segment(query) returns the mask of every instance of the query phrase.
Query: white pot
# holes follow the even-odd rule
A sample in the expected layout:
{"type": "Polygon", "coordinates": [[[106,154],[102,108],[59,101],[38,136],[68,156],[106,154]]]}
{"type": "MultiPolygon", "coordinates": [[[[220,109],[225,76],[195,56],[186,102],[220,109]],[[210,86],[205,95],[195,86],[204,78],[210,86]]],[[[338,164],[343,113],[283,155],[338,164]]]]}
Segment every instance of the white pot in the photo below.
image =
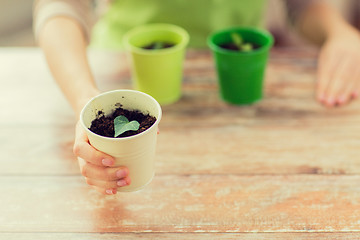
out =
{"type": "Polygon", "coordinates": [[[80,116],[80,121],[88,136],[91,145],[100,151],[115,157],[115,167],[124,166],[128,167],[131,180],[131,185],[119,188],[118,191],[136,191],[141,189],[149,183],[150,183],[154,175],[154,162],[158,125],[161,119],[162,113],[160,105],[154,98],[147,94],[133,90],[115,90],[100,94],[89,101],[84,107],[80,116]],[[156,118],[156,122],[147,130],[139,134],[122,138],[111,138],[98,135],[89,130],[92,121],[96,118],[98,111],[102,111],[106,115],[111,114],[116,108],[119,102],[122,108],[129,110],[138,110],[144,114],[148,114],[156,118]]]}

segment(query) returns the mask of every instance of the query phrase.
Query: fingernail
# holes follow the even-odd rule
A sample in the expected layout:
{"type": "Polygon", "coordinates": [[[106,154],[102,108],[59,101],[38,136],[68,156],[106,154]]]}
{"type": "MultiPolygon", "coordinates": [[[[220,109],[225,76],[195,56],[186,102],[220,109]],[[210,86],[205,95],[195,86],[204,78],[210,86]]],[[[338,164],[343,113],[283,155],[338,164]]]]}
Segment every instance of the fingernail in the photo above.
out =
{"type": "Polygon", "coordinates": [[[114,161],[110,159],[103,159],[102,162],[103,165],[106,166],[112,166],[114,163],[114,161]]]}
{"type": "Polygon", "coordinates": [[[127,181],[123,179],[122,179],[118,181],[117,180],[117,185],[121,187],[124,186],[128,185],[127,181]]]}
{"type": "Polygon", "coordinates": [[[116,173],[117,178],[123,178],[127,176],[128,174],[128,173],[127,169],[120,169],[122,170],[118,170],[116,173]]]}
{"type": "Polygon", "coordinates": [[[340,104],[346,103],[345,102],[345,98],[346,97],[342,96],[338,98],[337,102],[340,104]]]}
{"type": "Polygon", "coordinates": [[[130,177],[127,177],[123,179],[127,182],[127,185],[130,185],[131,184],[131,180],[130,177]]]}
{"type": "Polygon", "coordinates": [[[320,95],[319,97],[318,95],[318,99],[320,102],[324,102],[325,98],[324,95],[320,95]]]}
{"type": "MultiPolygon", "coordinates": [[[[114,194],[114,193],[113,189],[107,189],[106,192],[106,194],[110,195],[114,194]]],[[[115,191],[115,193],[116,193],[116,192],[115,191]]]]}
{"type": "Polygon", "coordinates": [[[327,100],[327,104],[332,106],[334,103],[334,99],[332,98],[328,98],[327,100]]]}

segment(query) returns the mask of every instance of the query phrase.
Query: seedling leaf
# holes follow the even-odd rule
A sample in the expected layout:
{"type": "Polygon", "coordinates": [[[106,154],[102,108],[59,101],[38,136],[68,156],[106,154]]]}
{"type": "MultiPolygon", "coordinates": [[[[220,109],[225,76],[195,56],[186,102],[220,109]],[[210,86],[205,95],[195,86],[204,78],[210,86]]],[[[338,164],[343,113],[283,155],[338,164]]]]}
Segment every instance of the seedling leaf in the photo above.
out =
{"type": "Polygon", "coordinates": [[[233,43],[239,48],[237,49],[241,49],[243,42],[243,40],[240,34],[234,32],[234,33],[231,34],[231,36],[233,43]]]}
{"type": "Polygon", "coordinates": [[[233,42],[238,49],[239,51],[248,52],[253,50],[253,44],[244,42],[244,41],[241,35],[235,32],[231,34],[231,37],[233,42]]]}
{"type": "Polygon", "coordinates": [[[139,122],[135,121],[136,120],[129,122],[129,121],[125,116],[119,115],[121,116],[117,116],[114,120],[114,128],[115,132],[114,137],[117,137],[123,133],[127,131],[136,131],[138,130],[140,125],[139,122]]]}
{"type": "Polygon", "coordinates": [[[245,43],[241,46],[241,50],[245,52],[248,52],[253,50],[253,45],[250,43],[245,43]]]}
{"type": "Polygon", "coordinates": [[[160,49],[164,48],[164,43],[159,41],[160,42],[155,42],[153,48],[154,49],[160,49]]]}
{"type": "Polygon", "coordinates": [[[240,34],[234,32],[234,33],[231,34],[232,40],[233,41],[235,45],[239,46],[239,45],[243,44],[243,40],[240,34]]]}

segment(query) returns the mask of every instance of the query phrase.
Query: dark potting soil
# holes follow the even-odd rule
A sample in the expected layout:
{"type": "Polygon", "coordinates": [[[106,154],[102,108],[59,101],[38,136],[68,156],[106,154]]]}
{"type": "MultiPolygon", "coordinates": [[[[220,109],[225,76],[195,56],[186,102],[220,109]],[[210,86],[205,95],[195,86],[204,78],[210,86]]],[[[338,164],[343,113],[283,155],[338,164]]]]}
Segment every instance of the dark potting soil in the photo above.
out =
{"type": "Polygon", "coordinates": [[[171,47],[175,46],[175,44],[167,42],[155,42],[150,44],[149,44],[142,47],[144,49],[150,50],[159,49],[171,48],[171,47]],[[159,47],[160,46],[162,47],[159,47]]]}
{"type": "MultiPolygon", "coordinates": [[[[227,43],[219,45],[222,49],[223,48],[229,50],[235,51],[239,51],[239,48],[233,43],[227,43]]],[[[262,46],[252,43],[251,43],[253,47],[254,48],[250,51],[247,52],[249,52],[253,51],[261,47],[262,46]]]]}
{"type": "Polygon", "coordinates": [[[114,137],[115,132],[114,129],[114,119],[118,116],[122,115],[126,117],[130,122],[134,120],[138,121],[140,125],[138,131],[128,131],[118,136],[118,138],[132,136],[143,132],[149,128],[155,123],[156,119],[155,117],[149,115],[145,115],[139,111],[128,110],[124,109],[120,106],[115,109],[113,113],[106,117],[102,111],[98,111],[97,116],[91,123],[89,130],[99,135],[107,137],[114,137]]]}

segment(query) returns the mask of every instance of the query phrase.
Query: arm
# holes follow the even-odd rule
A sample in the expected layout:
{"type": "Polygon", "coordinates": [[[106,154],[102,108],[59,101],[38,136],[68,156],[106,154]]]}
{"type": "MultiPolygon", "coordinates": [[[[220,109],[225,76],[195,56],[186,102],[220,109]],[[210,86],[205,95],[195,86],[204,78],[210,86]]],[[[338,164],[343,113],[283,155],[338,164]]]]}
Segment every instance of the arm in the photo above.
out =
{"type": "Polygon", "coordinates": [[[339,11],[330,4],[325,1],[318,0],[309,1],[303,8],[303,13],[299,14],[295,24],[300,33],[301,33],[308,39],[314,43],[321,46],[328,39],[333,37],[343,32],[342,28],[346,28],[348,29],[351,27],[341,15],[339,11]]]}
{"type": "Polygon", "coordinates": [[[320,46],[320,52],[318,60],[316,96],[320,102],[329,107],[344,105],[359,95],[360,85],[360,73],[358,66],[360,59],[360,36],[358,31],[345,20],[337,10],[325,1],[317,0],[319,1],[311,1],[303,10],[296,20],[295,24],[297,29],[308,39],[320,46]]]}
{"type": "MultiPolygon", "coordinates": [[[[99,93],[89,66],[86,54],[87,41],[87,37],[86,31],[82,22],[78,20],[78,15],[74,16],[66,10],[48,15],[46,9],[49,5],[39,1],[35,5],[35,31],[39,44],[43,50],[53,76],[78,116],[84,104],[90,99],[99,93]]],[[[114,164],[114,159],[110,156],[98,151],[90,145],[86,134],[79,124],[77,124],[74,146],[74,154],[78,157],[81,174],[86,178],[86,182],[100,192],[106,194],[115,194],[117,188],[131,183],[128,177],[128,170],[126,167],[108,168],[114,164]]],[[[63,1],[66,3],[70,3],[73,1],[63,1]]],[[[52,1],[47,1],[50,5],[52,1]]],[[[53,1],[58,3],[62,1],[53,1]]]]}
{"type": "Polygon", "coordinates": [[[77,115],[79,115],[82,108],[85,103],[94,96],[96,96],[99,92],[95,84],[88,62],[86,54],[86,48],[87,44],[80,26],[72,19],[65,17],[54,17],[46,23],[39,34],[39,44],[45,54],[49,66],[53,76],[56,81],[77,115]]]}
{"type": "Polygon", "coordinates": [[[86,48],[89,41],[90,30],[94,19],[92,12],[91,0],[35,0],[33,10],[33,25],[35,37],[44,53],[53,76],[64,94],[73,108],[76,114],[80,113],[82,107],[87,100],[98,94],[97,88],[89,66],[86,54],[86,48]]]}

